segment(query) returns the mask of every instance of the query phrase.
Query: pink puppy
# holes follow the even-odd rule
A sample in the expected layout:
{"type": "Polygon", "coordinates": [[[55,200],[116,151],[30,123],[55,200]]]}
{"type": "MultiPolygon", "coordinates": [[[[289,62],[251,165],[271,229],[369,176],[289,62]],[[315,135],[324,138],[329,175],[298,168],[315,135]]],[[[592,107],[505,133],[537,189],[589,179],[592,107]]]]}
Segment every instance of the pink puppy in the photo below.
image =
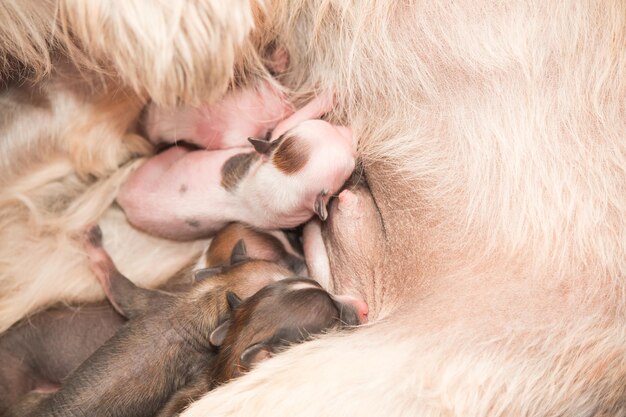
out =
{"type": "Polygon", "coordinates": [[[206,149],[225,149],[235,147],[249,146],[247,137],[264,137],[275,127],[277,123],[291,114],[293,110],[281,93],[268,82],[262,82],[256,87],[244,89],[236,89],[228,93],[219,101],[213,104],[196,107],[186,106],[173,109],[167,109],[152,105],[148,109],[146,120],[146,130],[149,138],[153,143],[168,142],[172,143],[178,140],[184,140],[206,149]]]}
{"type": "Polygon", "coordinates": [[[231,221],[243,222],[262,229],[291,228],[303,223],[316,214],[322,219],[326,218],[326,205],[331,195],[337,192],[355,168],[355,156],[351,132],[348,128],[334,126],[322,120],[304,120],[271,142],[250,138],[256,150],[234,149],[214,151],[191,151],[181,148],[172,148],[150,159],[134,173],[120,191],[118,201],[132,224],[154,235],[179,240],[192,239],[212,234],[231,221]]]}

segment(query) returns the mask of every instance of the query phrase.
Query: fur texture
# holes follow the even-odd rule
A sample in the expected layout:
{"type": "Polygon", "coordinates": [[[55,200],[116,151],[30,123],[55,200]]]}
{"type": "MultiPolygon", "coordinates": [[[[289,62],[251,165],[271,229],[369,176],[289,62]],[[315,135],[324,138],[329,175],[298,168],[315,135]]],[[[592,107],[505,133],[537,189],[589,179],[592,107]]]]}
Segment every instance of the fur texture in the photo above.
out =
{"type": "Polygon", "coordinates": [[[504,416],[626,415],[624,320],[626,261],[626,212],[625,71],[626,11],[621,3],[580,2],[573,4],[510,2],[503,6],[462,2],[417,4],[378,2],[356,5],[346,1],[302,1],[274,9],[275,30],[287,44],[293,69],[288,78],[295,89],[305,91],[320,85],[337,92],[339,118],[346,118],[359,140],[359,148],[389,239],[380,249],[390,256],[370,281],[383,280],[385,320],[347,336],[331,336],[295,349],[266,363],[250,375],[206,396],[184,413],[185,417],[212,415],[341,415],[504,416]],[[323,398],[301,407],[303,398],[323,398]],[[402,269],[390,263],[421,266],[402,269]],[[309,36],[289,36],[297,30],[309,36]]]}
{"type": "Polygon", "coordinates": [[[35,0],[9,0],[0,4],[0,38],[3,46],[0,52],[0,72],[10,77],[17,67],[31,72],[36,79],[51,72],[56,54],[67,56],[87,71],[117,78],[136,93],[145,94],[159,104],[174,104],[179,101],[192,101],[200,97],[207,100],[221,96],[226,89],[233,75],[236,52],[240,49],[253,24],[253,13],[249,0],[236,0],[228,2],[191,0],[162,3],[145,0],[117,3],[100,0],[85,2],[78,0],[53,0],[42,2],[35,0]]]}
{"type": "MultiPolygon", "coordinates": [[[[626,347],[624,329],[626,294],[626,80],[626,6],[619,1],[542,2],[408,2],[329,0],[274,1],[253,10],[242,2],[227,6],[244,24],[233,26],[230,16],[208,8],[209,17],[188,10],[198,4],[181,0],[170,3],[199,24],[163,28],[166,4],[134,1],[110,14],[115,24],[127,29],[84,42],[80,49],[90,58],[104,56],[126,86],[163,103],[219,95],[237,73],[256,72],[259,60],[251,45],[259,50],[276,40],[289,52],[289,69],[281,79],[299,102],[317,91],[335,91],[338,105],[331,119],[351,127],[386,231],[386,239],[380,243],[380,263],[359,285],[379,285],[378,321],[349,335],[329,335],[281,354],[244,377],[205,396],[184,413],[185,417],[216,415],[270,415],[570,416],[626,416],[626,347]],[[250,15],[258,22],[250,39],[242,41],[236,60],[231,49],[252,26],[250,15]],[[174,33],[161,51],[146,39],[164,33],[174,33]],[[136,19],[137,10],[158,10],[154,18],[136,19]],[[205,65],[221,58],[231,73],[205,65]],[[209,83],[198,68],[223,74],[209,83]],[[123,51],[134,50],[133,60],[122,63],[123,51]],[[168,54],[194,47],[203,53],[168,54]],[[127,37],[129,29],[148,36],[127,37]]],[[[71,244],[56,246],[27,231],[52,196],[69,195],[89,210],[80,212],[78,223],[65,223],[65,210],[43,217],[56,225],[60,237],[97,218],[113,197],[104,192],[97,201],[75,173],[83,156],[55,163],[55,147],[70,142],[61,137],[38,142],[42,165],[3,162],[3,196],[13,189],[12,199],[3,198],[0,258],[1,313],[5,326],[31,309],[27,288],[36,289],[39,303],[61,298],[49,277],[70,277],[67,263],[50,248],[70,253],[71,244]]],[[[23,13],[21,33],[34,32],[34,37],[12,36],[6,51],[39,75],[50,65],[35,58],[44,47],[49,19],[22,2],[4,2],[0,9],[23,13]]],[[[89,39],[86,17],[103,10],[100,1],[70,8],[67,0],[62,14],[77,39],[89,39]]],[[[124,251],[143,254],[127,261],[143,272],[166,258],[150,250],[157,242],[144,240],[124,251]]],[[[3,136],[3,157],[29,152],[28,141],[3,136]]],[[[95,163],[120,152],[118,137],[101,139],[95,163]]],[[[172,245],[171,258],[184,258],[190,250],[172,245]]],[[[111,187],[123,173],[119,172],[101,182],[111,187]]],[[[111,230],[129,231],[119,217],[111,230]]],[[[87,277],[79,273],[69,281],[83,284],[87,277]]],[[[70,293],[84,295],[90,292],[81,287],[70,293]]]]}
{"type": "Polygon", "coordinates": [[[0,149],[0,243],[0,332],[28,313],[45,307],[60,300],[77,302],[100,299],[103,295],[82,254],[80,239],[75,240],[90,224],[99,221],[107,234],[107,244],[114,258],[122,264],[124,272],[139,282],[157,285],[192,260],[207,241],[182,244],[157,239],[139,232],[129,226],[121,210],[111,206],[119,187],[128,175],[141,161],[128,162],[132,156],[149,154],[151,148],[143,138],[130,132],[141,107],[138,99],[121,93],[96,95],[83,83],[69,82],[65,75],[59,73],[33,87],[25,86],[9,88],[0,95],[1,132],[0,149]]]}

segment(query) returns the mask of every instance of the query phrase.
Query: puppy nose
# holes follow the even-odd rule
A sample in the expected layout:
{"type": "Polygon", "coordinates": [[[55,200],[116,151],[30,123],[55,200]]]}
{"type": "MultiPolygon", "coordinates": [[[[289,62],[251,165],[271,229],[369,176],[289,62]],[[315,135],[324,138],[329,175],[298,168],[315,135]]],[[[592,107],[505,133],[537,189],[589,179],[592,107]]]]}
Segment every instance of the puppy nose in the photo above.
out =
{"type": "Polygon", "coordinates": [[[367,304],[364,300],[351,296],[345,295],[340,296],[336,296],[336,299],[344,303],[351,305],[356,311],[359,320],[362,325],[368,322],[368,318],[369,308],[367,304]]]}
{"type": "Polygon", "coordinates": [[[355,307],[357,311],[360,320],[362,324],[364,324],[368,322],[368,318],[369,308],[367,304],[364,300],[355,299],[353,304],[355,307]]]}

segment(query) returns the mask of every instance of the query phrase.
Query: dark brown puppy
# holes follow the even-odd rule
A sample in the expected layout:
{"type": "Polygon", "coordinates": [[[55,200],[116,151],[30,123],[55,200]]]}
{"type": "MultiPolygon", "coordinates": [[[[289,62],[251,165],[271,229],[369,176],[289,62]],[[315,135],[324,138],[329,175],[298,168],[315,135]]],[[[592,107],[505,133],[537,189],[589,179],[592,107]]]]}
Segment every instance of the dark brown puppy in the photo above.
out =
{"type": "MultiPolygon", "coordinates": [[[[78,306],[59,305],[34,315],[18,323],[2,334],[0,338],[0,409],[0,416],[9,407],[19,402],[24,395],[31,391],[45,392],[57,389],[65,378],[92,354],[124,324],[126,319],[113,308],[108,301],[78,306]]],[[[230,267],[231,254],[241,257],[241,247],[234,251],[238,242],[243,240],[248,251],[247,256],[254,259],[263,259],[278,262],[284,266],[291,266],[294,273],[302,269],[303,263],[298,257],[287,252],[281,242],[272,235],[252,229],[240,224],[234,223],[225,228],[216,235],[206,253],[204,263],[208,267],[190,273],[191,268],[185,268],[167,281],[160,289],[178,292],[187,291],[193,283],[221,272],[224,267],[230,267]]]]}
{"type": "Polygon", "coordinates": [[[232,296],[228,299],[231,310],[231,318],[222,323],[210,336],[211,345],[221,346],[217,356],[195,382],[175,394],[157,416],[166,417],[177,415],[193,401],[217,386],[250,370],[256,363],[269,358],[291,345],[303,342],[313,336],[330,330],[359,325],[366,320],[367,308],[364,302],[347,298],[334,297],[323,289],[316,281],[303,278],[288,278],[268,285],[244,301],[232,296]]]}
{"type": "Polygon", "coordinates": [[[10,406],[21,400],[24,395],[33,390],[43,392],[53,390],[59,387],[63,379],[94,352],[122,326],[126,320],[112,308],[108,302],[102,302],[81,307],[56,306],[19,322],[4,333],[0,339],[0,416],[10,406]]]}
{"type": "Polygon", "coordinates": [[[221,346],[212,375],[215,386],[249,371],[255,363],[272,356],[292,344],[305,341],[316,335],[335,329],[356,326],[366,322],[367,306],[363,301],[344,297],[336,297],[327,292],[315,280],[304,278],[289,278],[269,284],[244,301],[239,300],[229,303],[231,310],[231,318],[222,323],[212,334],[210,340],[214,346],[221,346]]]}
{"type": "Polygon", "coordinates": [[[124,416],[151,416],[158,411],[172,394],[192,380],[207,364],[214,354],[214,349],[209,342],[210,335],[229,315],[226,293],[232,299],[246,298],[267,284],[292,275],[288,269],[271,262],[245,258],[244,245],[236,245],[231,263],[209,279],[196,284],[185,294],[175,294],[138,288],[120,273],[100,244],[99,229],[94,229],[86,249],[94,270],[112,304],[122,314],[131,320],[119,329],[116,334],[97,350],[68,377],[58,391],[47,396],[33,406],[28,416],[61,416],[74,415],[97,416],[105,415],[124,416]]]}

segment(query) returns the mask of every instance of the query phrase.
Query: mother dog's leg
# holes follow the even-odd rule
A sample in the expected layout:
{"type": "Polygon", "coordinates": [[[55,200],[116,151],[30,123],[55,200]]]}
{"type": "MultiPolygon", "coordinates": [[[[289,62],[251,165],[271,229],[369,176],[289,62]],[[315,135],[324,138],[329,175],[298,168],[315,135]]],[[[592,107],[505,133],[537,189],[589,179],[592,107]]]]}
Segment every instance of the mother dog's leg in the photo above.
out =
{"type": "Polygon", "coordinates": [[[118,77],[138,94],[146,94],[159,104],[176,104],[177,100],[188,101],[199,98],[208,100],[219,97],[226,89],[232,77],[236,51],[241,47],[253,24],[253,12],[250,0],[236,0],[225,2],[218,0],[197,1],[177,0],[167,1],[135,0],[120,2],[110,2],[106,0],[56,0],[43,2],[36,0],[8,0],[0,3],[0,86],[4,75],[9,78],[16,69],[28,69],[37,77],[50,72],[55,54],[66,55],[82,66],[118,77]]]}
{"type": "MultiPolygon", "coordinates": [[[[598,328],[592,319],[570,327],[552,323],[523,328],[505,327],[485,333],[476,331],[477,324],[468,319],[454,326],[437,329],[416,326],[413,319],[390,317],[388,322],[377,324],[351,335],[330,337],[297,347],[259,366],[254,372],[211,393],[193,405],[184,413],[183,417],[232,416],[355,416],[579,416],[623,416],[626,411],[623,399],[626,394],[623,372],[626,354],[623,343],[624,331],[616,326],[598,328]]],[[[430,309],[443,309],[440,299],[423,304],[430,309]]],[[[417,309],[414,314],[433,314],[427,310],[417,309]]]]}

